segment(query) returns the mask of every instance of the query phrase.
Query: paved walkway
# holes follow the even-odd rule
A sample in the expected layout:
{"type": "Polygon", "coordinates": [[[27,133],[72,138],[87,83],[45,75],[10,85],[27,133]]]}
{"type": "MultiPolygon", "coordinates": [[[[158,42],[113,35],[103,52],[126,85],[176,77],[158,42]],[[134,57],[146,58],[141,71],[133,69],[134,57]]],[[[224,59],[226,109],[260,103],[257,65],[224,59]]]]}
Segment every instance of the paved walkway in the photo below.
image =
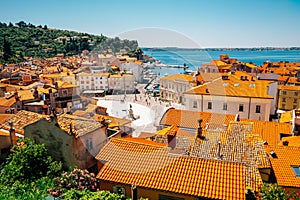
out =
{"type": "Polygon", "coordinates": [[[180,109],[184,109],[182,105],[175,104],[171,104],[166,102],[159,101],[159,97],[152,97],[148,95],[144,94],[139,94],[133,95],[135,94],[125,95],[109,95],[101,98],[97,98],[98,100],[98,105],[101,106],[106,107],[109,115],[125,119],[130,119],[129,112],[130,106],[136,119],[132,121],[131,126],[135,129],[133,133],[133,137],[137,137],[141,132],[153,132],[157,131],[157,127],[161,118],[165,111],[171,107],[174,107],[180,109]]]}

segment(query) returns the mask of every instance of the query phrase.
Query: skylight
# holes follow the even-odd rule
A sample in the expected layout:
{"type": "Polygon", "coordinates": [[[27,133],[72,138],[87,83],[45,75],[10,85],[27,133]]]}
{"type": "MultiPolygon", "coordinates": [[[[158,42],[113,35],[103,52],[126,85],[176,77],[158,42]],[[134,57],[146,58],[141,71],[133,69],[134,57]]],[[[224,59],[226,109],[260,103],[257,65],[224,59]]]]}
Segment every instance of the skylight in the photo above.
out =
{"type": "Polygon", "coordinates": [[[300,166],[291,166],[294,172],[297,177],[300,177],[300,166]]]}
{"type": "Polygon", "coordinates": [[[251,82],[250,87],[254,88],[256,86],[254,85],[256,84],[252,83],[251,82]]]}
{"type": "Polygon", "coordinates": [[[228,86],[228,83],[224,83],[223,86],[228,86]]]}
{"type": "Polygon", "coordinates": [[[234,86],[237,86],[235,87],[239,86],[239,83],[234,83],[234,86]]]}

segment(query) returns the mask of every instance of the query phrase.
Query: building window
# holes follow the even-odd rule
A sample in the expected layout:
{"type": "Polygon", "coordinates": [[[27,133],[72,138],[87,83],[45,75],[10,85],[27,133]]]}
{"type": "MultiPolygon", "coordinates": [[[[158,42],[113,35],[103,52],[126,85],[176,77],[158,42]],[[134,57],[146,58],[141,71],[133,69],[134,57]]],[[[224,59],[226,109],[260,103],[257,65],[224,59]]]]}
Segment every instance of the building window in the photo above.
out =
{"type": "Polygon", "coordinates": [[[239,104],[239,112],[243,112],[244,110],[244,105],[243,104],[239,104]]]}
{"type": "Polygon", "coordinates": [[[282,98],[282,102],[286,102],[286,98],[282,98]]]}
{"type": "Polygon", "coordinates": [[[285,95],[286,95],[286,91],[282,91],[282,94],[285,95]]]}
{"type": "Polygon", "coordinates": [[[227,110],[227,103],[223,103],[223,110],[227,110]]]}
{"type": "Polygon", "coordinates": [[[293,105],[293,109],[296,109],[297,107],[297,105],[293,105]]]}
{"type": "Polygon", "coordinates": [[[193,108],[197,108],[197,101],[193,101],[193,108]]]}
{"type": "Polygon", "coordinates": [[[298,96],[298,92],[294,92],[294,96],[298,96]]]}
{"type": "Polygon", "coordinates": [[[300,166],[291,166],[294,172],[297,177],[300,177],[300,166]]]}
{"type": "Polygon", "coordinates": [[[294,98],[293,103],[297,103],[297,99],[295,99],[294,98]]]}
{"type": "Polygon", "coordinates": [[[125,195],[125,189],[123,187],[119,186],[113,186],[113,193],[120,195],[125,195]]]}
{"type": "Polygon", "coordinates": [[[208,109],[212,109],[212,102],[208,102],[208,109]]]}
{"type": "Polygon", "coordinates": [[[282,109],[285,109],[285,104],[282,104],[282,109]]]}
{"type": "Polygon", "coordinates": [[[256,105],[256,113],[260,113],[261,109],[261,106],[260,105],[256,105]]]}

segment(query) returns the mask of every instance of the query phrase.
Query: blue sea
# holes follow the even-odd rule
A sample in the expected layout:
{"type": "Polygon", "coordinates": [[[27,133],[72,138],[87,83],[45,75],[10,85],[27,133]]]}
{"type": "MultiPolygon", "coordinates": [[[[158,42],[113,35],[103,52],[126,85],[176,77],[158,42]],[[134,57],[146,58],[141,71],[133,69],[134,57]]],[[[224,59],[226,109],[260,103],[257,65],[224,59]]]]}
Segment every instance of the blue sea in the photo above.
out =
{"type": "MultiPolygon", "coordinates": [[[[184,62],[188,66],[190,70],[194,71],[204,63],[209,62],[214,59],[219,59],[219,54],[228,54],[232,58],[236,58],[240,61],[247,62],[252,62],[257,65],[262,65],[266,61],[276,62],[279,61],[287,61],[291,62],[300,61],[300,50],[240,50],[218,51],[191,50],[162,50],[157,49],[148,51],[143,49],[144,53],[160,61],[165,64],[172,65],[179,65],[183,66],[184,62]]],[[[182,73],[185,71],[181,68],[163,68],[154,70],[162,76],[168,74],[168,75],[176,73],[182,73]]]]}

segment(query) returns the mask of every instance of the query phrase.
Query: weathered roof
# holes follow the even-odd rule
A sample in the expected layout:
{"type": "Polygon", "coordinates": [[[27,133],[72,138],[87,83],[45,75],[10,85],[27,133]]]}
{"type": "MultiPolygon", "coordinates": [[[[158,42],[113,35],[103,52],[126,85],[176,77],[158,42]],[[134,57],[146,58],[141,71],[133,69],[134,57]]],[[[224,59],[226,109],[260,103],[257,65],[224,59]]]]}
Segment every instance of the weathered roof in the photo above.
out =
{"type": "MultiPolygon", "coordinates": [[[[209,129],[214,130],[214,129],[225,130],[231,121],[234,121],[235,115],[229,114],[223,114],[203,112],[192,111],[186,110],[180,110],[172,108],[165,112],[161,119],[160,124],[162,125],[169,126],[174,125],[180,128],[195,129],[197,128],[199,124],[197,120],[202,118],[203,122],[201,124],[202,128],[205,129],[208,122],[209,129]]],[[[244,119],[240,119],[240,121],[249,122],[253,122],[253,133],[259,135],[262,139],[266,141],[271,145],[277,145],[280,140],[280,134],[283,133],[287,134],[291,134],[292,130],[292,127],[290,123],[285,123],[273,122],[254,120],[244,119]]]]}
{"type": "Polygon", "coordinates": [[[66,133],[70,135],[74,135],[75,137],[79,137],[91,132],[92,132],[102,127],[102,125],[98,122],[92,119],[89,119],[81,117],[71,115],[67,114],[59,114],[61,115],[57,115],[57,122],[61,130],[65,131],[66,133]]]}
{"type": "Polygon", "coordinates": [[[261,177],[257,168],[270,168],[270,164],[266,153],[264,147],[263,140],[257,135],[253,133],[253,122],[231,122],[229,126],[227,131],[216,131],[208,130],[202,132],[206,139],[196,139],[193,144],[189,155],[201,158],[220,159],[220,154],[223,161],[240,162],[245,163],[246,177],[246,185],[256,191],[258,191],[262,183],[261,177]]]}
{"type": "Polygon", "coordinates": [[[11,129],[10,128],[9,122],[12,122],[13,124],[13,128],[19,133],[24,134],[24,127],[28,125],[36,122],[40,120],[41,119],[47,118],[47,116],[36,113],[23,110],[22,110],[15,114],[9,118],[3,123],[2,123],[1,127],[7,130],[11,129]]]}

